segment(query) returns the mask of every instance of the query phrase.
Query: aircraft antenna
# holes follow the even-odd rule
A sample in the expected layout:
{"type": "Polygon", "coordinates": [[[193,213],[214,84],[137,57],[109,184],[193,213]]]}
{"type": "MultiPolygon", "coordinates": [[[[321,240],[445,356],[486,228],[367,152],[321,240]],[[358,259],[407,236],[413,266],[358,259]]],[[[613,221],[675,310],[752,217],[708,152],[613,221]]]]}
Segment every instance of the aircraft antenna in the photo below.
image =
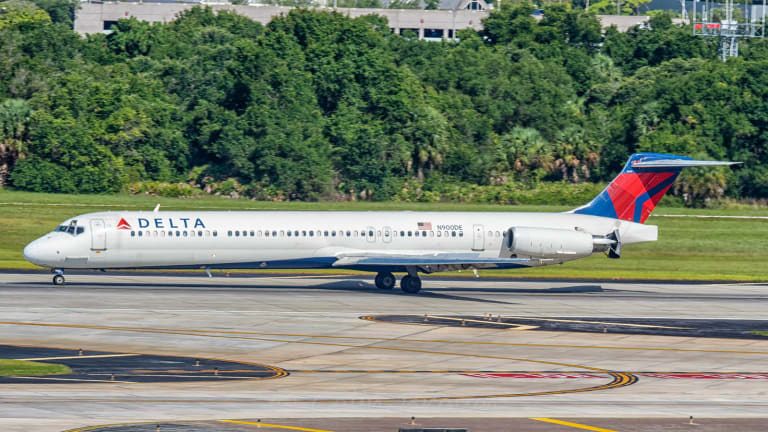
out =
{"type": "Polygon", "coordinates": [[[734,5],[734,0],[724,0],[724,3],[718,3],[713,0],[693,0],[693,11],[691,19],[694,36],[715,37],[719,38],[719,47],[718,54],[722,61],[726,61],[730,57],[738,57],[739,38],[765,38],[766,0],[762,0],[762,5],[756,3],[761,0],[744,0],[743,5],[739,4],[734,5]]]}

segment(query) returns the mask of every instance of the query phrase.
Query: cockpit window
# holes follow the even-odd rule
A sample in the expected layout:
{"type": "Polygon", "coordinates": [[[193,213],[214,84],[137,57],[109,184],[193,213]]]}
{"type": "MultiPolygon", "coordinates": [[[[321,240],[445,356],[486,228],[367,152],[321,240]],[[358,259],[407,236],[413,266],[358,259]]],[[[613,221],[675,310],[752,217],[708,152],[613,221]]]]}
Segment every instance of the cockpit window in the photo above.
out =
{"type": "Polygon", "coordinates": [[[82,234],[85,232],[85,228],[82,226],[77,226],[77,221],[73,219],[69,224],[60,226],[56,228],[55,232],[65,232],[74,236],[82,234]]]}

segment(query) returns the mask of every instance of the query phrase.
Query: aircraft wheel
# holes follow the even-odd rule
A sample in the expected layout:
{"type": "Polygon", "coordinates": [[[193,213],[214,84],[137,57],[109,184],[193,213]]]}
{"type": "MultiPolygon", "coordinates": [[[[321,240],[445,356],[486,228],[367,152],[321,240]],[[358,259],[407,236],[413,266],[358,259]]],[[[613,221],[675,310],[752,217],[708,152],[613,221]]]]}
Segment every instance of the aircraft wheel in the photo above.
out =
{"type": "Polygon", "coordinates": [[[421,279],[417,277],[408,276],[404,276],[401,280],[401,289],[405,292],[410,294],[414,294],[419,292],[421,288],[422,284],[421,279]]]}
{"type": "Polygon", "coordinates": [[[58,274],[54,276],[53,277],[53,284],[56,285],[64,285],[65,281],[65,279],[63,275],[58,274]]]}
{"type": "Polygon", "coordinates": [[[395,286],[396,282],[396,277],[391,273],[387,272],[377,273],[375,280],[375,284],[377,288],[382,289],[391,289],[395,286]]]}

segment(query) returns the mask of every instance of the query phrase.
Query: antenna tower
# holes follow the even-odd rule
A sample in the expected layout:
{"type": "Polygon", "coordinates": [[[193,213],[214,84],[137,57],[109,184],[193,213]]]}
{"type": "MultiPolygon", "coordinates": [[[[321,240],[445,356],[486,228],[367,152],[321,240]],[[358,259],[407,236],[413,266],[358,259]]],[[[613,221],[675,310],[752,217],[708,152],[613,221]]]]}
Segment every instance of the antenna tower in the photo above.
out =
{"type": "Polygon", "coordinates": [[[765,38],[766,10],[766,0],[762,0],[762,6],[753,2],[756,0],[744,0],[743,5],[737,3],[734,10],[734,0],[726,0],[722,3],[711,0],[705,0],[701,1],[693,0],[693,11],[691,18],[694,36],[717,37],[719,41],[719,56],[724,61],[729,57],[738,57],[738,46],[740,38],[765,38]],[[735,15],[735,11],[743,13],[735,15]]]}

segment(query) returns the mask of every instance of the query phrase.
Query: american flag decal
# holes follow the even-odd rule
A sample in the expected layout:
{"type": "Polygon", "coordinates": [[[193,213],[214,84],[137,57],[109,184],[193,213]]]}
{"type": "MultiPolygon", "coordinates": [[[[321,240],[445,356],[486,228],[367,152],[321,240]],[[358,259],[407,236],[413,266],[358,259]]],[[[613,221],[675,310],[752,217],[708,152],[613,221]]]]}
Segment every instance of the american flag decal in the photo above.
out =
{"type": "Polygon", "coordinates": [[[417,223],[419,231],[420,230],[432,230],[432,226],[431,222],[419,222],[417,223]]]}

